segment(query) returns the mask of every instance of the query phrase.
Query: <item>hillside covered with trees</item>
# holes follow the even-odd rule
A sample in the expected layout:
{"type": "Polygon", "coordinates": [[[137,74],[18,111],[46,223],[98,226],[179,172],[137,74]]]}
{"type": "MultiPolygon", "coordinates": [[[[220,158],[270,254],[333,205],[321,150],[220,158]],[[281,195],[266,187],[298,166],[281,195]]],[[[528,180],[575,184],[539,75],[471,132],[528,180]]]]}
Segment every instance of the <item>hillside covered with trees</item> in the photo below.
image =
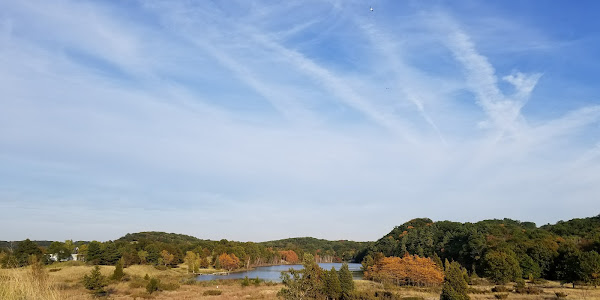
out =
{"type": "Polygon", "coordinates": [[[374,271],[366,278],[393,277],[399,282],[414,281],[408,277],[387,271],[418,268],[428,278],[425,282],[442,282],[432,265],[437,265],[442,271],[445,260],[458,263],[472,276],[486,277],[497,283],[515,281],[523,278],[533,280],[540,278],[572,283],[600,284],[600,216],[550,223],[540,227],[533,223],[506,219],[487,220],[474,223],[464,223],[448,221],[435,222],[426,218],[414,219],[394,228],[391,232],[374,242],[330,241],[312,238],[295,238],[257,243],[229,241],[224,239],[219,241],[205,240],[186,235],[160,232],[144,232],[128,234],[114,241],[100,242],[43,242],[44,246],[29,240],[19,242],[3,243],[4,247],[0,249],[0,264],[5,267],[28,265],[29,255],[36,255],[43,261],[49,261],[51,253],[54,260],[67,260],[77,253],[77,259],[91,264],[114,265],[120,261],[125,265],[144,264],[167,268],[186,262],[190,271],[210,267],[229,270],[272,264],[299,264],[302,257],[309,253],[317,262],[362,261],[365,271],[374,271]]]}
{"type": "Polygon", "coordinates": [[[272,264],[295,264],[300,262],[299,257],[303,257],[304,253],[310,253],[320,262],[330,262],[351,261],[357,253],[361,253],[370,244],[347,241],[330,241],[312,238],[296,238],[258,243],[229,241],[224,239],[219,241],[205,240],[187,235],[161,232],[141,232],[128,234],[114,241],[101,242],[95,241],[87,242],[57,241],[40,243],[28,240],[17,242],[4,242],[5,247],[0,248],[0,263],[4,266],[22,266],[27,264],[29,254],[39,256],[40,260],[49,260],[49,254],[56,254],[54,259],[63,260],[71,259],[71,254],[77,254],[77,259],[93,264],[108,265],[114,265],[121,259],[126,266],[136,264],[162,265],[166,267],[188,262],[199,268],[211,266],[222,269],[222,262],[227,261],[227,270],[272,264]]]}
{"type": "Polygon", "coordinates": [[[402,257],[408,254],[431,258],[438,261],[444,260],[455,261],[467,269],[470,274],[487,277],[498,283],[513,281],[522,278],[533,279],[540,278],[558,280],[563,282],[600,284],[600,216],[562,221],[555,224],[538,227],[533,222],[522,222],[509,219],[480,221],[476,223],[463,223],[447,221],[435,222],[426,218],[414,219],[394,228],[391,232],[375,242],[357,258],[362,260],[366,268],[376,264],[377,260],[387,256],[402,257]]]}

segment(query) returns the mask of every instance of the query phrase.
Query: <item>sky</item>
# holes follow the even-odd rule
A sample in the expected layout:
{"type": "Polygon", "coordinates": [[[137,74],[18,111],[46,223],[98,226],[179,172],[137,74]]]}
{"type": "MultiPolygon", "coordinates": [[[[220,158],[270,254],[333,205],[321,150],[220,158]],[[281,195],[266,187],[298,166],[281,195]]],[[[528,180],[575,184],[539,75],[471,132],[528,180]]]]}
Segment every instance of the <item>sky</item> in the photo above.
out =
{"type": "Polygon", "coordinates": [[[114,240],[128,233],[143,231],[175,232],[213,240],[261,241],[306,236],[329,239],[376,240],[404,222],[417,217],[465,222],[507,217],[540,225],[600,214],[600,26],[598,1],[386,1],[382,0],[278,1],[103,1],[0,1],[0,240],[114,240]]]}

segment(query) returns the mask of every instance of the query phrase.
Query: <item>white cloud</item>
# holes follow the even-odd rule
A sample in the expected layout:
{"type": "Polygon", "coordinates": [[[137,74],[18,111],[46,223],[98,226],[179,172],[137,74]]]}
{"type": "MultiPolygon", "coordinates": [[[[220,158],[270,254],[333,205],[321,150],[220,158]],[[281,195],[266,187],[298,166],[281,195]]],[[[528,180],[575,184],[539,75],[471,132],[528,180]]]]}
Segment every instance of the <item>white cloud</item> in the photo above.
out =
{"type": "Polygon", "coordinates": [[[600,108],[591,105],[563,113],[561,118],[530,120],[524,107],[545,79],[538,70],[499,75],[494,66],[495,59],[480,52],[466,30],[446,14],[436,13],[434,21],[413,17],[365,22],[360,14],[348,16],[344,1],[318,11],[290,3],[263,5],[240,4],[221,8],[216,4],[198,6],[169,2],[145,2],[134,22],[109,5],[68,2],[0,5],[8,18],[1,15],[0,84],[0,207],[12,216],[0,221],[0,226],[15,226],[24,215],[38,217],[38,225],[13,232],[7,239],[37,238],[42,239],[111,239],[128,232],[152,229],[185,233],[212,239],[262,240],[307,235],[328,238],[375,239],[403,221],[416,217],[470,221],[488,217],[511,217],[542,222],[589,214],[595,207],[590,198],[598,194],[599,167],[593,129],[600,117],[600,108]],[[57,210],[77,216],[81,226],[74,232],[51,218],[57,210]],[[474,129],[481,118],[488,122],[488,130],[474,129]],[[45,36],[47,32],[61,33],[52,41],[45,36]],[[84,54],[83,58],[67,54],[66,49],[84,54]],[[541,214],[536,208],[543,203],[549,208],[541,214]],[[310,224],[288,220],[303,220],[312,215],[310,224]],[[584,204],[572,208],[566,200],[584,204]]]}

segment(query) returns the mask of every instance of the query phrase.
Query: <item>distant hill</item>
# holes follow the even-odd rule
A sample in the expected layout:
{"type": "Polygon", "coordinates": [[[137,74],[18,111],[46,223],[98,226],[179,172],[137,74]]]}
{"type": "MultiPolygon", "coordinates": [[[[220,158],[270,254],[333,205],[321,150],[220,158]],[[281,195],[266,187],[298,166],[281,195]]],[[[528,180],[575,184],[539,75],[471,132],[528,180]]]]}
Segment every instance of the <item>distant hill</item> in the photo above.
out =
{"type": "Polygon", "coordinates": [[[258,243],[261,245],[274,248],[300,250],[304,252],[314,253],[319,251],[320,255],[324,256],[326,255],[337,256],[343,260],[349,261],[354,259],[357,254],[370,246],[372,242],[359,242],[344,240],[331,241],[309,237],[301,237],[297,238],[292,238],[270,241],[258,243]]]}
{"type": "Polygon", "coordinates": [[[593,237],[595,235],[600,235],[600,215],[588,218],[578,218],[567,221],[560,221],[553,225],[548,224],[541,227],[543,229],[551,232],[561,236],[575,236],[587,238],[593,237]]]}
{"type": "MultiPolygon", "coordinates": [[[[538,227],[532,222],[522,222],[517,220],[505,219],[484,220],[476,223],[465,223],[446,221],[435,222],[427,218],[417,218],[398,226],[368,247],[362,256],[368,255],[374,257],[378,252],[386,256],[402,256],[406,253],[428,257],[439,256],[442,260],[447,259],[457,261],[471,272],[475,271],[481,275],[488,271],[487,266],[486,255],[501,252],[515,257],[525,272],[532,272],[545,278],[557,278],[565,267],[563,259],[564,253],[583,253],[591,251],[600,252],[600,216],[563,221],[538,227]]],[[[363,256],[356,259],[362,260],[363,256]]]]}
{"type": "MultiPolygon", "coordinates": [[[[11,248],[11,242],[13,248],[16,248],[19,241],[0,241],[0,248],[4,248],[9,249],[11,248]]],[[[31,241],[33,242],[37,245],[41,247],[47,247],[53,242],[51,241],[42,240],[40,241],[31,241]]]]}
{"type": "Polygon", "coordinates": [[[192,244],[211,240],[203,240],[192,236],[181,234],[161,232],[151,231],[149,232],[129,233],[114,241],[117,242],[123,241],[126,242],[131,242],[145,240],[164,243],[173,244],[192,244]]]}

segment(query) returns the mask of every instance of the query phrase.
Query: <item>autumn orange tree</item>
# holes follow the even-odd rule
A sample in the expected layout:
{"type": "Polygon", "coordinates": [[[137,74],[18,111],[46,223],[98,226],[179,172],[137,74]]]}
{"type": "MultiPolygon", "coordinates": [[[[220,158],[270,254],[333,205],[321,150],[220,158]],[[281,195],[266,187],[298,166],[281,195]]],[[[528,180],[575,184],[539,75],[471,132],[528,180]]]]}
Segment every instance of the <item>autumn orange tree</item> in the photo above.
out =
{"type": "Polygon", "coordinates": [[[401,258],[397,257],[386,257],[382,258],[377,261],[365,271],[365,278],[380,282],[387,282],[399,285],[405,285],[428,286],[440,285],[444,279],[444,275],[441,269],[435,263],[432,259],[408,254],[401,258]]]}
{"type": "Polygon", "coordinates": [[[289,263],[294,264],[298,263],[299,261],[299,260],[298,256],[294,250],[285,250],[283,251],[279,251],[279,253],[282,259],[289,263]]]}
{"type": "Polygon", "coordinates": [[[233,254],[222,253],[218,258],[221,267],[229,271],[236,269],[239,265],[240,260],[236,255],[232,253],[233,254]]]}

